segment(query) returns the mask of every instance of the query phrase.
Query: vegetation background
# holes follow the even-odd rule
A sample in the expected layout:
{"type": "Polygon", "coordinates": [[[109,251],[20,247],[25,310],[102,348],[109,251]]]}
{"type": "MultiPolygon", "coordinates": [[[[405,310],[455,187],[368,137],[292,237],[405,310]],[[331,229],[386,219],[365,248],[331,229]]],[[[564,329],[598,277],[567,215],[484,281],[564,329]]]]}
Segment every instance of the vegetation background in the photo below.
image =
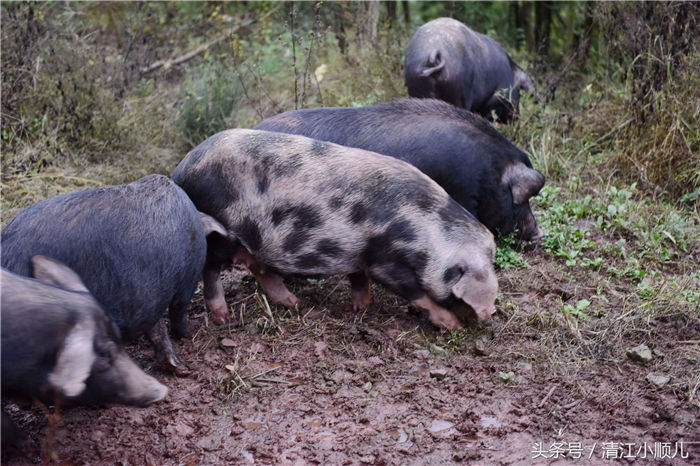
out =
{"type": "Polygon", "coordinates": [[[545,132],[566,134],[554,147],[550,176],[574,170],[569,165],[605,152],[606,173],[646,194],[697,211],[700,170],[698,132],[699,80],[697,40],[698,6],[695,2],[606,3],[588,2],[397,2],[89,2],[5,3],[2,7],[2,170],[5,222],[16,210],[55,191],[94,184],[125,182],[150,172],[168,173],[187,151],[213,133],[228,127],[250,127],[269,115],[298,107],[367,105],[406,96],[402,70],[406,43],[416,28],[434,17],[451,16],[498,40],[535,79],[543,105],[526,104],[520,124],[500,129],[538,158],[543,157],[529,145],[545,132]],[[570,138],[579,143],[574,157],[562,143],[571,144],[570,138]]]}
{"type": "MultiPolygon", "coordinates": [[[[56,194],[106,184],[127,183],[150,173],[169,174],[190,149],[219,129],[253,126],[264,118],[289,109],[323,106],[364,106],[407,96],[402,76],[405,47],[416,28],[435,17],[450,16],[498,40],[535,81],[540,99],[525,95],[518,122],[497,128],[531,155],[534,165],[547,176],[547,185],[534,201],[534,211],[548,235],[534,247],[501,237],[497,259],[502,293],[498,305],[504,324],[492,342],[506,358],[516,352],[532,361],[546,361],[552,377],[570,380],[600,364],[626,360],[625,351],[642,342],[664,353],[635,377],[652,370],[672,376],[664,390],[691,406],[700,407],[700,270],[700,52],[698,48],[700,2],[446,2],[2,2],[2,107],[1,111],[2,225],[6,225],[20,209],[56,194]],[[537,343],[516,349],[523,340],[537,343]]],[[[460,333],[421,336],[459,352],[483,331],[480,327],[460,333]]]]}

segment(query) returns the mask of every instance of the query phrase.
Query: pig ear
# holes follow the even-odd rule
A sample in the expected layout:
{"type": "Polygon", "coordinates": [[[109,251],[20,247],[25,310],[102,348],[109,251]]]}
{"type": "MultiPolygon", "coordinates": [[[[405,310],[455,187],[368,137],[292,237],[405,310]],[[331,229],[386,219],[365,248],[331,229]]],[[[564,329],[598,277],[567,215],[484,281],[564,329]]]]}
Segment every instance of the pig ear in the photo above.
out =
{"type": "Polygon", "coordinates": [[[498,291],[498,284],[494,271],[485,270],[483,274],[474,275],[467,272],[462,275],[458,281],[452,288],[452,293],[470,306],[480,318],[484,319],[495,312],[494,302],[498,291]]]}
{"type": "Polygon", "coordinates": [[[95,331],[95,321],[86,315],[77,322],[66,337],[59,351],[55,367],[47,379],[56,391],[67,397],[77,396],[83,392],[93,364],[96,358],[93,348],[93,342],[95,331]]]}
{"type": "Polygon", "coordinates": [[[540,172],[521,163],[517,163],[507,167],[504,171],[502,178],[502,182],[506,185],[510,187],[514,204],[521,204],[526,201],[531,197],[538,193],[543,186],[545,181],[544,177],[540,172]]]}
{"type": "Polygon", "coordinates": [[[227,231],[225,227],[213,217],[209,215],[199,211],[200,218],[202,222],[205,231],[205,235],[209,236],[210,234],[215,232],[225,237],[227,236],[227,231]]]}
{"type": "Polygon", "coordinates": [[[60,287],[61,288],[72,291],[89,292],[87,288],[77,274],[64,264],[54,259],[41,255],[37,255],[32,257],[31,261],[33,269],[33,277],[42,282],[60,287]]]}

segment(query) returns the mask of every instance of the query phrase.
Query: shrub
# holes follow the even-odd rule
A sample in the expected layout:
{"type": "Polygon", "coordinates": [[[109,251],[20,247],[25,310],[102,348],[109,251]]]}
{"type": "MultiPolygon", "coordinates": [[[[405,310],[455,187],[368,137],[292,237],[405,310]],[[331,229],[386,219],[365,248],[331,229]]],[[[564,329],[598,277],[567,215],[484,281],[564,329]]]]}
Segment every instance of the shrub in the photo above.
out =
{"type": "Polygon", "coordinates": [[[183,93],[177,104],[179,110],[177,124],[181,136],[190,147],[194,147],[208,137],[220,131],[236,126],[237,114],[242,94],[242,89],[238,78],[235,72],[219,64],[205,63],[194,73],[188,78],[183,86],[183,93]]]}
{"type": "Polygon", "coordinates": [[[700,189],[700,130],[700,52],[696,49],[692,40],[693,31],[699,27],[700,7],[692,2],[651,2],[647,3],[609,4],[600,7],[612,58],[624,64],[627,70],[626,91],[616,112],[625,118],[611,119],[610,123],[621,126],[614,143],[615,155],[610,162],[625,178],[638,181],[641,188],[654,193],[667,192],[675,198],[693,199],[691,195],[700,189]]]}
{"type": "Polygon", "coordinates": [[[3,7],[3,17],[8,19],[3,27],[2,92],[2,141],[4,173],[36,172],[46,165],[87,156],[90,161],[97,162],[104,160],[105,155],[122,148],[126,139],[119,120],[122,114],[121,100],[124,90],[120,77],[120,62],[107,54],[93,39],[79,33],[77,22],[62,26],[60,17],[72,13],[68,4],[11,4],[3,7]]]}

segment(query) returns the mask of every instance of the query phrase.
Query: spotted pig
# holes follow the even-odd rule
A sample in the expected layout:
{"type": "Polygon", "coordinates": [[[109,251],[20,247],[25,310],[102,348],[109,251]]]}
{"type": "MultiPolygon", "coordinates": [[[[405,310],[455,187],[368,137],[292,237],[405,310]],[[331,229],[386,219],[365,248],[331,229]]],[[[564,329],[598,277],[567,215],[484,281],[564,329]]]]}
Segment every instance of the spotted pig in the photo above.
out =
{"type": "Polygon", "coordinates": [[[369,278],[374,280],[428,312],[431,321],[441,328],[459,328],[460,323],[455,314],[473,310],[480,319],[487,319],[493,312],[498,283],[492,265],[495,248],[492,234],[432,180],[411,165],[394,158],[298,136],[262,131],[235,129],[221,132],[209,138],[191,151],[176,169],[172,177],[189,195],[199,210],[210,215],[223,224],[229,234],[210,242],[203,278],[205,300],[216,322],[224,322],[228,314],[219,274],[222,263],[231,259],[247,265],[273,301],[290,306],[300,302],[285,286],[280,275],[311,276],[346,274],[350,279],[354,309],[365,308],[370,302],[369,278]]]}

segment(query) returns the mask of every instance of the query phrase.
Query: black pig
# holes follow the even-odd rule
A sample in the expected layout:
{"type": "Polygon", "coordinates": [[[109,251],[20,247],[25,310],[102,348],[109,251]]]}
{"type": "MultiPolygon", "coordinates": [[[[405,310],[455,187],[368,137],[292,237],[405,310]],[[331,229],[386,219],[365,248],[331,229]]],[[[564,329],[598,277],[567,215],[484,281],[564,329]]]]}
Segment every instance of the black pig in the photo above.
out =
{"type": "MultiPolygon", "coordinates": [[[[39,399],[48,404],[60,399],[71,403],[115,403],[144,406],[163,399],[167,393],[167,388],[145,373],[131,360],[122,347],[117,330],[77,275],[69,268],[57,261],[43,256],[35,256],[31,261],[35,279],[23,277],[1,269],[0,274],[2,285],[0,292],[1,307],[2,398],[39,399]]],[[[11,433],[17,431],[3,412],[3,444],[12,443],[11,433]]]]}
{"type": "Polygon", "coordinates": [[[179,338],[187,333],[187,308],[201,274],[206,256],[206,234],[204,226],[216,228],[216,222],[208,216],[202,217],[185,193],[166,176],[151,175],[129,184],[99,188],[61,195],[36,204],[19,213],[2,232],[2,266],[21,275],[30,276],[30,257],[39,254],[53,257],[71,267],[83,280],[92,294],[119,328],[125,341],[147,333],[155,346],[157,359],[179,374],[187,373],[186,366],[180,361],[167,334],[163,313],[168,306],[172,333],[179,338]]]}
{"type": "Polygon", "coordinates": [[[528,155],[514,145],[481,117],[463,109],[459,109],[442,101],[433,99],[400,99],[393,102],[368,107],[350,108],[318,108],[286,112],[264,120],[255,129],[297,134],[350,147],[355,147],[392,156],[410,163],[437,182],[459,203],[473,214],[494,233],[507,234],[515,230],[521,240],[535,240],[543,235],[529,205],[529,198],[537,194],[544,184],[544,176],[533,168],[528,155]]]}
{"type": "Polygon", "coordinates": [[[489,37],[472,30],[460,22],[450,18],[438,18],[423,25],[413,35],[407,48],[405,62],[405,79],[410,97],[441,99],[459,107],[474,111],[492,120],[494,111],[499,121],[510,122],[517,113],[521,88],[534,93],[535,89],[531,79],[508,55],[498,43],[489,37]]]}
{"type": "Polygon", "coordinates": [[[457,328],[461,325],[453,313],[467,310],[467,303],[482,320],[493,314],[497,283],[492,264],[495,248],[492,234],[432,180],[410,165],[394,158],[298,136],[251,130],[228,130],[212,136],[191,151],[175,170],[173,178],[191,197],[197,208],[219,220],[229,232],[228,237],[210,249],[207,264],[203,273],[205,300],[216,322],[224,322],[228,313],[219,276],[221,263],[231,258],[248,266],[273,301],[293,307],[299,300],[285,287],[279,274],[307,276],[349,274],[353,294],[353,305],[357,310],[370,303],[369,276],[426,311],[434,325],[446,328],[457,328]]]}

